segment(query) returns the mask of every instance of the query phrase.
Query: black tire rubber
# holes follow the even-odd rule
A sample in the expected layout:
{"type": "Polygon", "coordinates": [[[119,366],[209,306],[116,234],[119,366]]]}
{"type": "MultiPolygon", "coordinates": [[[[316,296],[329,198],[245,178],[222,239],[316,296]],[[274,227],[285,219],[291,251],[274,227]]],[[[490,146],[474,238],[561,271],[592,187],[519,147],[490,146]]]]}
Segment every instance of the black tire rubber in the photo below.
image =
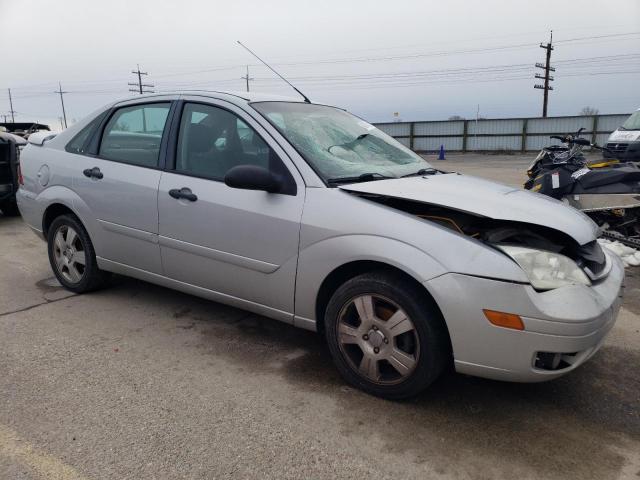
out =
{"type": "Polygon", "coordinates": [[[17,204],[14,200],[6,200],[0,204],[0,209],[4,215],[8,217],[19,216],[20,214],[17,204]]]}
{"type": "Polygon", "coordinates": [[[110,274],[99,269],[96,259],[94,247],[86,230],[80,221],[75,215],[70,214],[66,214],[56,217],[49,227],[47,237],[47,246],[49,259],[51,267],[58,281],[67,289],[76,293],[84,293],[96,290],[104,286],[108,281],[110,274]],[[61,275],[55,263],[53,249],[55,235],[57,231],[63,225],[71,226],[77,232],[85,252],[86,261],[85,270],[80,281],[76,283],[70,283],[61,275]]]}
{"type": "Polygon", "coordinates": [[[422,288],[403,276],[392,272],[379,271],[359,275],[349,280],[339,287],[330,299],[325,314],[325,334],[332,357],[337,368],[345,380],[353,386],[373,395],[392,400],[405,399],[416,395],[424,390],[435,380],[452,361],[450,342],[445,322],[434,302],[422,288]],[[396,302],[409,316],[414,324],[420,344],[420,355],[415,369],[411,375],[401,383],[390,385],[382,385],[369,381],[358,374],[344,357],[338,344],[338,317],[344,305],[356,296],[365,294],[378,294],[396,302]]]}

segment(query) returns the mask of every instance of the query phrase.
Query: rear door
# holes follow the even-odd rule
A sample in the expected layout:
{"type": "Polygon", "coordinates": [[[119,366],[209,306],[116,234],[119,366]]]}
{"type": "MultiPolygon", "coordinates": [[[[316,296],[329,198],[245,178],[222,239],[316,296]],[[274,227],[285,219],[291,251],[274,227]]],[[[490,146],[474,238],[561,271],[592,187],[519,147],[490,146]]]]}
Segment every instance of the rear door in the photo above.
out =
{"type": "Polygon", "coordinates": [[[161,160],[167,122],[172,102],[166,101],[123,106],[114,110],[104,124],[93,156],[79,155],[75,163],[76,167],[73,182],[74,189],[85,203],[98,224],[98,232],[94,241],[97,255],[102,258],[154,273],[162,273],[158,240],[158,220],[157,199],[158,187],[161,175],[161,160]]]}
{"type": "Polygon", "coordinates": [[[177,137],[174,160],[162,177],[159,190],[160,243],[165,274],[174,279],[219,293],[222,301],[291,321],[292,317],[300,225],[305,189],[301,177],[277,144],[267,142],[268,135],[260,125],[238,107],[222,101],[215,103],[211,104],[185,102],[183,107],[177,137]],[[257,165],[268,169],[285,179],[287,189],[281,193],[235,189],[224,184],[224,176],[231,167],[244,164],[257,165]],[[193,196],[189,198],[175,198],[172,192],[188,189],[193,196]]]}

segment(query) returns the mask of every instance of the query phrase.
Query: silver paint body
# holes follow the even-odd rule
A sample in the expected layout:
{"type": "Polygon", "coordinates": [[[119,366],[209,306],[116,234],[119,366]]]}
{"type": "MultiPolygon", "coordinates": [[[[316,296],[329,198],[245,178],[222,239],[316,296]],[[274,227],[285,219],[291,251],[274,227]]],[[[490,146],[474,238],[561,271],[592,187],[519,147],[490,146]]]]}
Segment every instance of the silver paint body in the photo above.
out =
{"type": "Polygon", "coordinates": [[[378,181],[328,188],[283,136],[251,107],[250,101],[277,100],[272,97],[193,92],[189,94],[145,96],[113,105],[125,105],[147,100],[198,100],[231,109],[262,136],[282,159],[297,183],[296,196],[228,188],[224,183],[148,168],[133,166],[66,152],[65,146],[79,130],[104,109],[40,145],[28,145],[22,153],[22,170],[25,182],[17,197],[24,220],[41,235],[45,210],[53,204],[64,204],[79,217],[92,239],[100,267],[259,313],[304,328],[316,330],[316,304],[321,283],[337,268],[354,261],[376,261],[399,268],[420,282],[436,301],[449,328],[456,369],[463,373],[515,381],[540,381],[559,376],[585,361],[595,352],[614,323],[619,306],[624,273],[620,260],[611,257],[611,274],[593,286],[569,286],[546,292],[536,292],[519,266],[502,253],[474,239],[415,216],[361,198],[348,191],[376,193],[456,208],[489,217],[545,225],[565,232],[582,244],[594,240],[597,227],[585,215],[548,197],[457,174],[378,181]],[[567,369],[550,372],[533,368],[535,351],[580,352],[580,359],[567,369]],[[482,308],[521,314],[527,329],[523,332],[493,326],[484,317],[482,308]],[[167,190],[188,187],[199,197],[197,202],[172,199],[167,190]],[[99,166],[105,178],[99,180],[84,178],[82,170],[99,166]],[[49,179],[44,186],[37,174],[46,164],[49,179]]]}

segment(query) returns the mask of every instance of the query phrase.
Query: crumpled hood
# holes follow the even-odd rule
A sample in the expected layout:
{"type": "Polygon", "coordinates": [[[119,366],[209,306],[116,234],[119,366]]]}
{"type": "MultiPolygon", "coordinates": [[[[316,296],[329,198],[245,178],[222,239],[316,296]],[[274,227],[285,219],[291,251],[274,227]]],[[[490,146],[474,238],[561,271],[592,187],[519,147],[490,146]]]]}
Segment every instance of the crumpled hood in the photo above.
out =
{"type": "Polygon", "coordinates": [[[478,178],[454,173],[450,173],[366,182],[339,186],[340,189],[352,192],[372,194],[404,199],[453,209],[498,220],[523,222],[548,227],[566,233],[582,245],[596,239],[598,226],[581,212],[549,197],[478,178]]]}

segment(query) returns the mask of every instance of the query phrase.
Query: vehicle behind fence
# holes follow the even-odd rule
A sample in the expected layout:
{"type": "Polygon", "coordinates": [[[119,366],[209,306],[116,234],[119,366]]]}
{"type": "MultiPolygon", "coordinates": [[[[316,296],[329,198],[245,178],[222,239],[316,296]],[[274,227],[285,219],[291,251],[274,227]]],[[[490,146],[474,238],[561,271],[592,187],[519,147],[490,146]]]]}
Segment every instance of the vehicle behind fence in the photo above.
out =
{"type": "Polygon", "coordinates": [[[552,135],[562,135],[576,131],[580,128],[585,128],[582,135],[593,142],[602,145],[606,144],[608,136],[628,118],[629,114],[610,114],[603,115],[548,117],[466,120],[430,121],[383,123],[375,124],[379,129],[392,136],[405,145],[415,151],[437,151],[442,144],[447,151],[536,151],[547,145],[559,142],[548,137],[552,135]]]}

